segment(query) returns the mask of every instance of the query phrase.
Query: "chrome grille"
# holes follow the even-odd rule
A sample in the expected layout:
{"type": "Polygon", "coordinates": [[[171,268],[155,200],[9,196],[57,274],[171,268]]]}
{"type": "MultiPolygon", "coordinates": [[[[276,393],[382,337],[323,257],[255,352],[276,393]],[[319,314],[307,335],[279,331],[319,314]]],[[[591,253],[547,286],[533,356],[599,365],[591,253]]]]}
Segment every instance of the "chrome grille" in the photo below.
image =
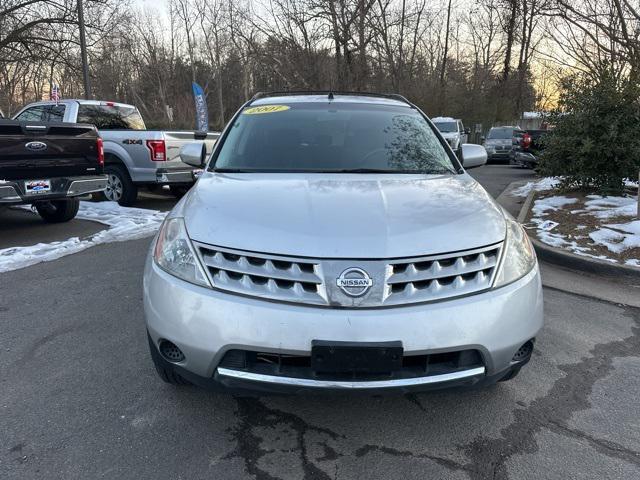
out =
{"type": "Polygon", "coordinates": [[[319,263],[311,260],[303,260],[286,257],[244,252],[217,247],[198,245],[201,258],[215,287],[227,291],[283,301],[325,305],[327,301],[319,263]]]}
{"type": "Polygon", "coordinates": [[[421,303],[468,295],[489,289],[492,285],[500,258],[501,244],[455,253],[388,260],[384,259],[312,259],[235,250],[194,242],[214,288],[234,293],[286,302],[347,308],[375,307],[421,303]],[[372,277],[374,283],[369,292],[358,298],[350,298],[335,284],[342,271],[353,267],[362,268],[372,277]]]}
{"type": "Polygon", "coordinates": [[[484,248],[452,254],[399,260],[389,263],[383,305],[416,303],[476,293],[491,287],[497,266],[499,262],[501,245],[495,245],[484,248]]]}

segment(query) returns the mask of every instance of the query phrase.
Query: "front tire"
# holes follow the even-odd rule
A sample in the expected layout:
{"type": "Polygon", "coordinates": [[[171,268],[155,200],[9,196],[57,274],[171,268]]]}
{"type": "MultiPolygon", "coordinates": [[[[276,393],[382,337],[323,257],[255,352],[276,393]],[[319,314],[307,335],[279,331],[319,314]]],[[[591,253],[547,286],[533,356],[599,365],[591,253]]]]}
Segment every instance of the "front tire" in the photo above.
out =
{"type": "Polygon", "coordinates": [[[500,382],[504,382],[509,381],[513,379],[519,374],[521,369],[520,367],[515,367],[517,368],[513,368],[502,377],[499,381],[500,382]]]}
{"type": "Polygon", "coordinates": [[[70,199],[46,201],[44,202],[39,202],[34,205],[38,213],[45,222],[50,223],[61,223],[70,221],[77,215],[79,208],[79,198],[70,198],[70,199]]]}
{"type": "Polygon", "coordinates": [[[114,201],[123,206],[132,206],[135,202],[137,198],[138,188],[132,181],[124,166],[111,164],[104,167],[104,172],[107,176],[107,186],[102,195],[108,201],[114,201]]]}

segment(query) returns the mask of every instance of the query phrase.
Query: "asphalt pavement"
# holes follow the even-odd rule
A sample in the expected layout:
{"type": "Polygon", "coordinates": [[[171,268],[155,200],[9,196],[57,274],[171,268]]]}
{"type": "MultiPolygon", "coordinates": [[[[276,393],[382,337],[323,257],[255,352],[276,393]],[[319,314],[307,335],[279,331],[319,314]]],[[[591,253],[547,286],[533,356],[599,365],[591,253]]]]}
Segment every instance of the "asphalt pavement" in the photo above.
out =
{"type": "MultiPolygon", "coordinates": [[[[178,479],[351,479],[639,479],[640,467],[640,310],[545,288],[545,326],[537,342],[532,361],[515,380],[477,391],[432,393],[402,396],[279,396],[243,397],[212,393],[192,387],[175,388],[159,381],[149,358],[142,315],[141,271],[150,239],[98,246],[59,260],[0,275],[0,479],[91,479],[95,478],[178,479]]],[[[471,171],[495,196],[522,171],[503,166],[487,166],[471,171]]]]}
{"type": "MultiPolygon", "coordinates": [[[[0,208],[0,249],[49,242],[66,240],[73,237],[86,238],[104,229],[104,225],[94,222],[76,218],[67,223],[59,224],[47,224],[36,214],[29,209],[23,207],[19,208],[10,208],[5,206],[0,208]]],[[[176,198],[167,192],[153,193],[141,190],[135,207],[164,211],[170,210],[176,202],[176,198]]]]}
{"type": "Polygon", "coordinates": [[[484,166],[467,170],[468,173],[473,177],[496,199],[512,182],[520,181],[535,180],[535,173],[529,169],[525,169],[505,164],[490,164],[484,166]]]}

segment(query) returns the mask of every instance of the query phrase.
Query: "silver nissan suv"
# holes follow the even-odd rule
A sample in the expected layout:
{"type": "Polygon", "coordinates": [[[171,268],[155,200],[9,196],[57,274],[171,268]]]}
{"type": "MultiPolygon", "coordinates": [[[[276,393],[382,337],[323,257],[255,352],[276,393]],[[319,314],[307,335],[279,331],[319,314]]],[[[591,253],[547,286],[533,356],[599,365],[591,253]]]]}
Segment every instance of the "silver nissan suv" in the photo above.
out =
{"type": "MultiPolygon", "coordinates": [[[[162,380],[175,384],[191,383],[216,389],[291,392],[324,391],[409,391],[458,386],[478,386],[513,378],[530,359],[536,335],[543,324],[542,291],[536,258],[525,231],[466,173],[445,140],[424,113],[399,95],[319,93],[258,95],[240,109],[226,127],[197,182],[168,215],[150,249],[144,275],[144,304],[151,357],[162,380]]],[[[204,155],[196,144],[183,148],[183,161],[199,167],[204,155]]]]}

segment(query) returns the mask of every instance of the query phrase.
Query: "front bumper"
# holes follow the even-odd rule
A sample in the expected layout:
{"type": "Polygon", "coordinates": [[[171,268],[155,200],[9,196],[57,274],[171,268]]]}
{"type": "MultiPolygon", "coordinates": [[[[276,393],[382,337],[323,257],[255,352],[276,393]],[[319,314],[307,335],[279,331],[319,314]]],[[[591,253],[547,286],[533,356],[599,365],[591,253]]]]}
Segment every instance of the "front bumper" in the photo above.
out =
{"type": "Polygon", "coordinates": [[[161,184],[186,184],[190,185],[194,183],[197,178],[199,170],[189,169],[158,169],[156,173],[156,183],[161,184]]]}
{"type": "Polygon", "coordinates": [[[510,150],[491,150],[487,149],[488,159],[491,160],[506,160],[510,159],[512,155],[512,151],[510,150]]]}
{"type": "Polygon", "coordinates": [[[63,177],[50,178],[51,186],[51,191],[43,193],[34,193],[30,194],[26,193],[23,186],[26,180],[22,180],[6,182],[0,184],[0,203],[5,204],[27,204],[39,201],[47,201],[80,196],[91,193],[103,191],[106,187],[107,181],[107,177],[103,175],[97,176],[63,177]]]}
{"type": "Polygon", "coordinates": [[[169,340],[181,349],[186,358],[174,368],[193,383],[214,383],[231,387],[246,387],[279,391],[287,386],[288,380],[258,378],[219,368],[219,363],[226,352],[235,349],[296,355],[310,355],[312,340],[363,342],[401,341],[405,355],[418,355],[469,349],[478,350],[483,358],[484,371],[474,370],[456,378],[433,378],[413,379],[413,385],[393,384],[366,385],[362,383],[293,385],[293,389],[385,389],[418,390],[452,385],[481,383],[502,376],[516,365],[512,360],[519,347],[536,336],[543,323],[542,291],[539,273],[537,268],[513,284],[491,291],[445,301],[393,308],[349,309],[304,306],[268,301],[231,294],[196,286],[175,278],[157,267],[149,256],[145,267],[144,284],[144,304],[148,333],[156,350],[161,340],[169,340]]]}

